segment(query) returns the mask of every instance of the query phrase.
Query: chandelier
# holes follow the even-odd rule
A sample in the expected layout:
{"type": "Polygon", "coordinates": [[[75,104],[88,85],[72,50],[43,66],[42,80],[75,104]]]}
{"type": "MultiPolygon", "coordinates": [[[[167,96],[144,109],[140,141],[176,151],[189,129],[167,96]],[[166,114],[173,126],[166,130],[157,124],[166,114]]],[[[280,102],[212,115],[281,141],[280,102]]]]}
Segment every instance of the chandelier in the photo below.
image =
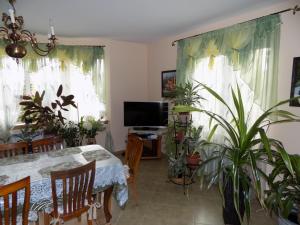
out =
{"type": "Polygon", "coordinates": [[[41,56],[45,56],[49,54],[55,47],[55,43],[56,39],[53,26],[50,26],[50,34],[48,34],[48,42],[45,47],[45,49],[41,48],[38,44],[37,40],[35,36],[35,33],[31,33],[30,31],[23,29],[24,21],[23,17],[15,15],[16,11],[14,5],[15,0],[8,0],[13,9],[9,9],[9,15],[5,13],[2,14],[2,21],[4,26],[0,28],[0,36],[3,36],[3,39],[8,43],[5,48],[7,55],[14,58],[18,61],[19,59],[24,57],[28,53],[25,47],[27,43],[31,43],[30,44],[32,48],[35,53],[41,56]]]}

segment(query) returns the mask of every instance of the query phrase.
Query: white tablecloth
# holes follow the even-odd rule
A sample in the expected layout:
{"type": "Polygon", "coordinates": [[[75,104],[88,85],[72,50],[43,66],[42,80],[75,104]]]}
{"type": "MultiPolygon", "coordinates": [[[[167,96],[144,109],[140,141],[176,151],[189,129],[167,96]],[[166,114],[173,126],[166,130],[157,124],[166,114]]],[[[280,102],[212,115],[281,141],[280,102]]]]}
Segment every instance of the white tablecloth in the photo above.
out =
{"type": "MultiPolygon", "coordinates": [[[[125,204],[128,198],[128,192],[126,180],[122,163],[119,159],[99,145],[89,145],[72,148],[68,148],[61,150],[45,153],[38,153],[18,156],[11,158],[0,159],[0,185],[4,185],[21,179],[30,176],[31,178],[31,205],[36,204],[43,201],[52,199],[50,172],[52,170],[57,170],[68,169],[83,165],[95,159],[96,161],[96,172],[94,186],[95,191],[103,190],[105,187],[114,185],[115,196],[118,203],[121,207],[125,204]]],[[[58,193],[62,191],[58,188],[58,193]]]]}

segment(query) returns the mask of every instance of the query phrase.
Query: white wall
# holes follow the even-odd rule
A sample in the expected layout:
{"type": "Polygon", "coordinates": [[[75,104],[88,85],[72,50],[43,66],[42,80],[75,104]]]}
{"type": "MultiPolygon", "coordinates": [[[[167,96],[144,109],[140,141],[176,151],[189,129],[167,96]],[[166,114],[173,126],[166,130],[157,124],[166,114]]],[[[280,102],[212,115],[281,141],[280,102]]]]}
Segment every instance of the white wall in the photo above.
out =
{"type": "MultiPolygon", "coordinates": [[[[296,6],[294,5],[300,2],[292,0],[280,4],[276,4],[271,7],[258,10],[254,12],[249,12],[234,16],[228,19],[202,26],[177,36],[170,37],[148,45],[149,52],[148,55],[148,95],[150,100],[161,100],[161,71],[166,70],[176,69],[176,54],[177,48],[171,46],[172,41],[185,37],[218,29],[255,18],[288,8],[296,6]]],[[[281,40],[279,64],[279,82],[278,86],[279,92],[279,100],[289,98],[291,81],[292,65],[292,61],[293,57],[300,56],[300,28],[300,13],[298,13],[294,16],[290,12],[282,14],[282,21],[281,40]]],[[[271,129],[269,134],[281,140],[289,152],[294,153],[300,153],[298,146],[297,138],[299,138],[300,124],[291,124],[279,125],[271,129]]],[[[300,116],[300,108],[290,107],[286,106],[286,109],[290,110],[300,116]]]]}
{"type": "MultiPolygon", "coordinates": [[[[282,17],[281,35],[281,39],[279,63],[279,75],[278,88],[279,92],[278,95],[280,100],[286,99],[290,97],[290,93],[292,73],[293,59],[295,57],[300,57],[300,17],[300,12],[294,16],[290,14],[285,13],[282,17]]],[[[287,150],[291,153],[295,153],[300,154],[300,141],[299,137],[300,131],[300,123],[293,123],[287,124],[277,125],[271,128],[270,133],[273,137],[278,139],[282,141],[287,150]]],[[[284,109],[292,112],[299,116],[300,116],[300,107],[290,107],[287,105],[285,105],[284,109]]]]}
{"type": "MultiPolygon", "coordinates": [[[[109,108],[108,117],[112,134],[114,141],[114,151],[125,150],[125,138],[127,134],[127,130],[123,125],[123,100],[147,100],[147,46],[142,44],[97,38],[67,38],[59,37],[59,44],[80,45],[105,45],[106,72],[108,76],[109,89],[108,104],[108,110],[109,108]]],[[[98,143],[104,145],[105,138],[102,132],[97,138],[98,143]]],[[[45,38],[41,36],[37,38],[45,38]]]]}

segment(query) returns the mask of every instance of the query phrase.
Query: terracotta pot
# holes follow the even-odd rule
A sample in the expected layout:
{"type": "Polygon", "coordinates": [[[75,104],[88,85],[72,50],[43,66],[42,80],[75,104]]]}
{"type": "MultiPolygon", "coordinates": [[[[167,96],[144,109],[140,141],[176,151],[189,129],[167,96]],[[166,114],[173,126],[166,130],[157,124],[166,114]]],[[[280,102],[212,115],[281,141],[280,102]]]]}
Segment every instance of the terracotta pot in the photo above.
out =
{"type": "Polygon", "coordinates": [[[184,138],[184,134],[185,136],[184,131],[178,131],[176,134],[176,140],[179,144],[184,138]]]}
{"type": "Polygon", "coordinates": [[[191,114],[188,112],[181,112],[180,114],[179,112],[178,118],[181,123],[185,123],[186,124],[190,121],[191,117],[191,114]]]}
{"type": "Polygon", "coordinates": [[[194,169],[196,169],[199,165],[200,160],[201,162],[201,158],[199,154],[197,153],[195,154],[188,154],[186,157],[187,164],[189,168],[194,169]]]}
{"type": "Polygon", "coordinates": [[[87,145],[97,144],[96,143],[96,139],[94,138],[88,138],[86,139],[87,145]]]}

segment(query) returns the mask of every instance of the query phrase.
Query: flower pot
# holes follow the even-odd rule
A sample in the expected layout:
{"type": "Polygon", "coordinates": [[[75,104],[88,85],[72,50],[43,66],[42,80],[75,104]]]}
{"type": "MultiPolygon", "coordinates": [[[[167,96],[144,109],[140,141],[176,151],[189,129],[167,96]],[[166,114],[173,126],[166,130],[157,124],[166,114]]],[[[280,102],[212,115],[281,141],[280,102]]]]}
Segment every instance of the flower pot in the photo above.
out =
{"type": "Polygon", "coordinates": [[[184,131],[180,130],[182,131],[178,131],[176,134],[176,138],[175,136],[176,142],[177,143],[179,143],[183,141],[185,135],[184,131]]]}
{"type": "Polygon", "coordinates": [[[88,138],[86,139],[87,145],[97,144],[96,143],[96,139],[94,138],[88,138]]]}
{"type": "MultiPolygon", "coordinates": [[[[225,176],[224,181],[225,187],[223,187],[224,189],[224,195],[225,205],[223,208],[223,219],[225,224],[236,225],[241,225],[241,223],[239,220],[238,213],[237,213],[234,205],[233,188],[233,182],[230,178],[226,178],[225,176]]],[[[245,210],[244,200],[244,196],[242,186],[240,186],[239,195],[240,198],[239,199],[240,204],[239,209],[241,217],[243,218],[245,210]]]]}
{"type": "Polygon", "coordinates": [[[291,213],[288,218],[289,219],[286,219],[280,216],[278,216],[278,225],[299,225],[299,222],[297,222],[297,214],[295,213],[291,213]]]}
{"type": "Polygon", "coordinates": [[[187,166],[191,169],[196,169],[199,165],[201,159],[199,154],[197,153],[195,154],[189,154],[186,156],[187,166]]]}
{"type": "Polygon", "coordinates": [[[185,124],[189,123],[189,122],[191,119],[191,113],[187,112],[180,112],[178,116],[178,121],[179,119],[180,123],[185,124]]]}

